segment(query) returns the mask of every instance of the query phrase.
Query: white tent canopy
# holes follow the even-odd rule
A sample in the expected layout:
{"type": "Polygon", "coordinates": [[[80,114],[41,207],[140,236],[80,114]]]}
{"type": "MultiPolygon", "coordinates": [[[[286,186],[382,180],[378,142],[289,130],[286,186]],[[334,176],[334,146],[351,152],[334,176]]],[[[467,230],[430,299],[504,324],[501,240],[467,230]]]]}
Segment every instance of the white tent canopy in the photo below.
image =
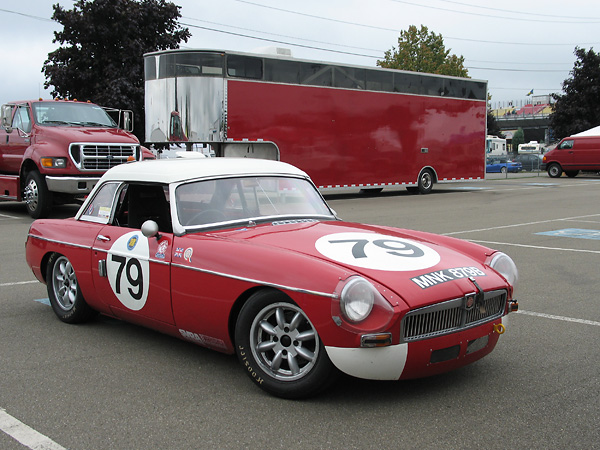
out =
{"type": "Polygon", "coordinates": [[[600,136],[600,126],[595,126],[597,127],[592,128],[576,134],[571,135],[573,136],[600,136]]]}

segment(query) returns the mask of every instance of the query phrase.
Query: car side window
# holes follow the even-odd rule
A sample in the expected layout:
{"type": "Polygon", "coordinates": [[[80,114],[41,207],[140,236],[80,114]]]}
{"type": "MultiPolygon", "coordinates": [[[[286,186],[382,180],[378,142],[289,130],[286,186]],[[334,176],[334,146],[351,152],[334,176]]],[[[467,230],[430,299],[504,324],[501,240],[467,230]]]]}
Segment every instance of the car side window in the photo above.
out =
{"type": "Polygon", "coordinates": [[[564,141],[560,144],[559,149],[569,149],[573,148],[574,144],[574,140],[568,140],[564,141]]]}
{"type": "Polygon", "coordinates": [[[91,202],[90,201],[81,217],[82,220],[105,224],[109,222],[111,215],[116,192],[120,183],[110,182],[101,186],[96,192],[91,202]]]}
{"type": "Polygon", "coordinates": [[[113,224],[119,226],[139,229],[146,220],[152,220],[157,223],[161,232],[172,233],[172,228],[169,198],[169,189],[168,185],[141,183],[129,183],[123,187],[120,193],[115,210],[115,216],[113,224]]]}

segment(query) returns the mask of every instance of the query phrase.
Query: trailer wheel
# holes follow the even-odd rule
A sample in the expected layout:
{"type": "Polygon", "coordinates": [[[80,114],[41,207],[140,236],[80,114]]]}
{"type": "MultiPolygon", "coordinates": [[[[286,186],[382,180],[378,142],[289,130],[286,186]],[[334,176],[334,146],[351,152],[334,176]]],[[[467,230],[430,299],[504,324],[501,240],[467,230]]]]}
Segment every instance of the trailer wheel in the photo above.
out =
{"type": "Polygon", "coordinates": [[[37,219],[47,217],[52,205],[52,195],[48,188],[44,178],[37,170],[32,170],[27,174],[24,192],[24,199],[27,205],[27,211],[32,218],[37,219]]]}
{"type": "Polygon", "coordinates": [[[556,163],[553,163],[548,166],[547,171],[549,176],[553,178],[557,178],[561,176],[562,174],[562,169],[560,165],[556,163]]]}
{"type": "Polygon", "coordinates": [[[434,177],[432,171],[427,168],[420,173],[418,181],[418,190],[420,194],[428,194],[432,191],[434,182],[434,177]]]}

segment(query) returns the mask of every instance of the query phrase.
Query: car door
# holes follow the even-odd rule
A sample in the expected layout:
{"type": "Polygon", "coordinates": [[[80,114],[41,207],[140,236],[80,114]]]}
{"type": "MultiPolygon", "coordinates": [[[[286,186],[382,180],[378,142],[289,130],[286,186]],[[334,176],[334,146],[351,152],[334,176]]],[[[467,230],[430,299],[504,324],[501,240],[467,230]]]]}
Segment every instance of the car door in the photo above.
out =
{"type": "Polygon", "coordinates": [[[563,168],[563,170],[573,170],[573,164],[575,149],[575,143],[574,139],[569,139],[561,142],[557,147],[558,152],[555,158],[561,165],[563,168]]]}
{"type": "Polygon", "coordinates": [[[18,105],[13,108],[13,112],[10,133],[5,129],[0,142],[0,154],[2,161],[3,172],[10,174],[17,174],[19,173],[25,150],[29,147],[31,139],[29,135],[32,128],[31,120],[29,112],[29,108],[24,105],[18,105]]]}
{"type": "MultiPolygon", "coordinates": [[[[127,184],[119,188],[114,208],[110,208],[110,221],[98,232],[92,254],[92,264],[96,289],[115,315],[126,320],[154,327],[158,323],[174,324],[171,302],[170,276],[173,245],[173,234],[163,227],[156,236],[146,237],[141,231],[141,225],[144,221],[144,214],[147,214],[148,220],[163,221],[170,219],[169,209],[164,209],[161,218],[155,217],[154,209],[161,206],[169,208],[165,198],[164,186],[151,184],[135,185],[127,184]],[[168,214],[168,218],[163,217],[168,214]]],[[[104,214],[109,214],[106,208],[104,214]]]]}

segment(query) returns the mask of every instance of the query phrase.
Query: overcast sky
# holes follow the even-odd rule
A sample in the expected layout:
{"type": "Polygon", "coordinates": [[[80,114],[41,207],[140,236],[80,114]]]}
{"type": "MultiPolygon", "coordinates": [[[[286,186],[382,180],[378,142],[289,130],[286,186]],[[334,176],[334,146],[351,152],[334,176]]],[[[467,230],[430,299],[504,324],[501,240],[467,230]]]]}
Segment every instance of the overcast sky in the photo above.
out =
{"type": "MultiPolygon", "coordinates": [[[[410,25],[427,26],[429,30],[442,35],[446,46],[455,54],[463,56],[471,78],[487,80],[494,107],[514,100],[518,104],[528,101],[527,93],[533,88],[535,96],[560,91],[575,61],[574,50],[576,46],[600,52],[600,3],[596,0],[546,0],[486,2],[474,0],[453,1],[447,0],[305,0],[298,2],[279,0],[173,0],[182,9],[180,22],[190,29],[193,37],[181,47],[247,51],[267,46],[287,47],[298,58],[340,62],[355,65],[374,66],[386,51],[397,45],[400,30],[406,30],[410,25]]],[[[44,78],[41,70],[48,54],[58,46],[51,42],[59,25],[51,20],[53,1],[41,0],[14,1],[0,0],[0,103],[38,97],[50,98],[49,92],[43,89],[44,78]]],[[[73,0],[57,0],[64,8],[72,9],[73,0]]]]}

